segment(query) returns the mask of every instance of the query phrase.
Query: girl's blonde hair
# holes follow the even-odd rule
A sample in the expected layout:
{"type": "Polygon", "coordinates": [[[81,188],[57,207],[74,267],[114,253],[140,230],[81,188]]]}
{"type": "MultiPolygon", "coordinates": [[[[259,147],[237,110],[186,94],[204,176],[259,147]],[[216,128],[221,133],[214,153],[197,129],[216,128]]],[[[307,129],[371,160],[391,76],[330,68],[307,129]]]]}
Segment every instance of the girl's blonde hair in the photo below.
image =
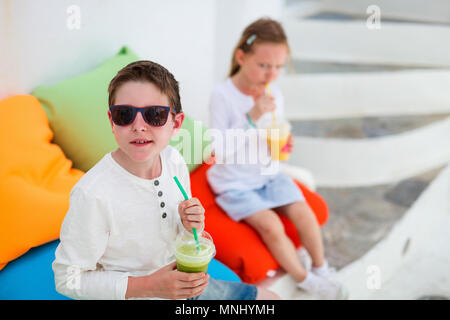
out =
{"type": "Polygon", "coordinates": [[[286,35],[283,28],[280,23],[269,18],[261,18],[248,25],[244,30],[238,43],[233,52],[229,77],[231,77],[239,71],[240,67],[235,58],[237,50],[240,49],[245,53],[251,52],[255,44],[264,43],[285,44],[289,51],[289,47],[286,35]]]}

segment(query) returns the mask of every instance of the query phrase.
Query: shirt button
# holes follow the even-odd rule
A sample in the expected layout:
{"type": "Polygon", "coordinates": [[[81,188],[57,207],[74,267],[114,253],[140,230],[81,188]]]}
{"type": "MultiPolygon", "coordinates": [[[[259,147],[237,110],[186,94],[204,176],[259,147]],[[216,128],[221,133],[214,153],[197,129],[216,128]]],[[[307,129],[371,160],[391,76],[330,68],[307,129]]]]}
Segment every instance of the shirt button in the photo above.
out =
{"type": "Polygon", "coordinates": [[[165,211],[162,215],[162,217],[163,219],[167,217],[167,213],[165,211]]]}
{"type": "Polygon", "coordinates": [[[159,190],[158,195],[160,198],[163,194],[163,192],[161,191],[160,192],[159,190]]]}
{"type": "Polygon", "coordinates": [[[165,207],[165,203],[163,202],[161,202],[160,207],[163,208],[165,207]]]}
{"type": "Polygon", "coordinates": [[[155,186],[158,186],[159,185],[159,181],[157,180],[155,180],[154,183],[155,186]]]}

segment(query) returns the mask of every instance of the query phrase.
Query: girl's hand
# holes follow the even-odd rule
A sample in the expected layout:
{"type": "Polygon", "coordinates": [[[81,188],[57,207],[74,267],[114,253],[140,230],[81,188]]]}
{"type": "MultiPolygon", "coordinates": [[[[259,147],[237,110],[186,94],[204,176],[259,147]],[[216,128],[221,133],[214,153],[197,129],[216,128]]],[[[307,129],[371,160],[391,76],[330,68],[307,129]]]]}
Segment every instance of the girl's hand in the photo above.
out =
{"type": "Polygon", "coordinates": [[[291,153],[294,145],[294,140],[292,134],[290,134],[288,138],[288,140],[286,144],[283,148],[282,151],[284,152],[291,153]]]}
{"type": "Polygon", "coordinates": [[[249,111],[249,115],[251,118],[253,122],[254,122],[258,121],[261,116],[268,112],[271,112],[275,110],[276,106],[274,102],[275,101],[273,97],[271,96],[266,95],[262,95],[255,99],[255,104],[251,110],[249,111]]]}
{"type": "Polygon", "coordinates": [[[204,290],[208,284],[209,275],[203,272],[195,273],[187,273],[181,272],[176,269],[176,261],[166,266],[147,276],[139,277],[129,277],[126,298],[135,297],[156,297],[168,299],[184,299],[194,297],[200,295],[204,290]]]}
{"type": "Polygon", "coordinates": [[[200,202],[197,198],[191,198],[180,203],[178,207],[178,211],[183,225],[187,230],[192,230],[192,228],[201,229],[203,228],[205,217],[204,213],[205,211],[200,202]]]}

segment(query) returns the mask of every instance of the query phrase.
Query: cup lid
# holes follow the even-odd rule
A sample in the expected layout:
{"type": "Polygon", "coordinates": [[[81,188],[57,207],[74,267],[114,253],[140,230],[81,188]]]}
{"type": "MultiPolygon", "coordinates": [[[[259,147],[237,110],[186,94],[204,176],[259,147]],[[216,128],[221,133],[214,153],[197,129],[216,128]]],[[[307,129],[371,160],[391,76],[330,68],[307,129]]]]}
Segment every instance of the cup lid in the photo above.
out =
{"type": "Polygon", "coordinates": [[[198,234],[198,238],[201,250],[199,252],[197,249],[197,244],[193,234],[187,231],[185,231],[178,235],[176,239],[174,248],[175,256],[181,258],[186,258],[192,261],[199,260],[204,260],[206,256],[211,258],[215,256],[215,247],[212,238],[208,232],[204,231],[198,234]],[[183,246],[191,247],[194,253],[195,254],[186,254],[181,252],[176,249],[183,246]]]}

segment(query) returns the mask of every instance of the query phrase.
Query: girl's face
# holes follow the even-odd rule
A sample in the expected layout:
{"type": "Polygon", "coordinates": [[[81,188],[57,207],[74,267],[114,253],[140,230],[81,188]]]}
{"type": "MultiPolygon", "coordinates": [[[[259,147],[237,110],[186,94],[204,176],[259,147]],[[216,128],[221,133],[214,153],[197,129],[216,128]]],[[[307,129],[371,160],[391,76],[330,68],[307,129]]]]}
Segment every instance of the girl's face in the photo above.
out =
{"type": "Polygon", "coordinates": [[[244,73],[245,77],[253,86],[260,87],[277,79],[281,70],[285,65],[288,55],[288,49],[285,44],[264,43],[254,44],[253,51],[245,54],[242,50],[237,50],[236,54],[236,58],[241,68],[240,71],[244,73]]]}
{"type": "MultiPolygon", "coordinates": [[[[143,162],[147,160],[152,159],[160,153],[168,144],[172,136],[174,136],[181,126],[184,118],[184,113],[179,113],[174,117],[170,112],[167,122],[162,127],[154,127],[145,122],[143,118],[142,113],[138,112],[134,121],[130,125],[124,126],[115,125],[112,120],[110,110],[108,114],[112,128],[112,130],[118,145],[123,154],[132,162],[143,162]],[[146,141],[146,143],[138,143],[138,141],[146,141]]],[[[153,105],[169,106],[169,102],[168,97],[164,94],[153,84],[149,82],[141,82],[131,81],[123,84],[117,91],[115,99],[115,105],[129,105],[137,107],[141,107],[153,105]]]]}

